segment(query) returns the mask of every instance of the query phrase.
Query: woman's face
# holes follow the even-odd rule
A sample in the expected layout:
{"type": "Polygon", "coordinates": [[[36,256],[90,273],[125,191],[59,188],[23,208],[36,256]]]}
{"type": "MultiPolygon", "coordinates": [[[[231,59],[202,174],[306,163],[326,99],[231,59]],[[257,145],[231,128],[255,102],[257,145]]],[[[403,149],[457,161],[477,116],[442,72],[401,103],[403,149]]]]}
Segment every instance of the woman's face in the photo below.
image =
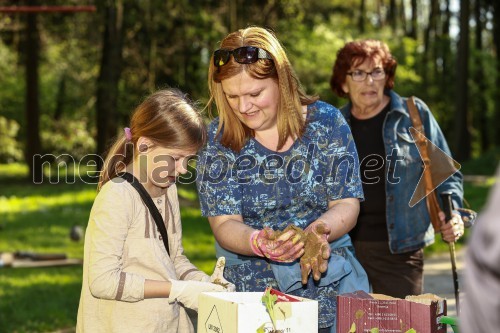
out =
{"type": "MultiPolygon", "coordinates": [[[[387,76],[380,80],[373,80],[372,75],[367,75],[363,81],[354,81],[351,75],[347,75],[344,83],[342,86],[343,90],[348,94],[351,101],[355,107],[363,109],[370,108],[376,108],[383,103],[384,92],[384,88],[387,80],[387,76]]],[[[383,69],[383,65],[381,59],[368,59],[356,66],[352,66],[347,73],[351,73],[355,71],[363,71],[367,73],[370,73],[377,69],[383,69]]]]}
{"type": "Polygon", "coordinates": [[[265,131],[277,127],[277,115],[280,97],[278,84],[272,78],[262,79],[257,79],[253,78],[243,70],[241,73],[227,79],[221,81],[223,91],[228,102],[232,110],[241,122],[256,132],[265,131]]]}

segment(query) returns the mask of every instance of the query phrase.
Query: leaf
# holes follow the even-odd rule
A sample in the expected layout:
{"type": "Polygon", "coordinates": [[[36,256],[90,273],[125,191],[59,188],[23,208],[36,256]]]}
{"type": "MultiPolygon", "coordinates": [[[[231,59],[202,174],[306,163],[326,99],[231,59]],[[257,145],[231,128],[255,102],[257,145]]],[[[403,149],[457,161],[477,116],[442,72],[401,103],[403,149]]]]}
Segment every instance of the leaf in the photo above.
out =
{"type": "Polygon", "coordinates": [[[270,293],[270,287],[269,287],[265,290],[264,294],[261,299],[265,306],[267,311],[268,312],[272,322],[273,327],[276,331],[276,321],[274,311],[274,306],[278,298],[277,296],[270,293]]]}
{"type": "Polygon", "coordinates": [[[356,333],[356,326],[355,322],[353,322],[350,329],[348,333],[356,333]]]}

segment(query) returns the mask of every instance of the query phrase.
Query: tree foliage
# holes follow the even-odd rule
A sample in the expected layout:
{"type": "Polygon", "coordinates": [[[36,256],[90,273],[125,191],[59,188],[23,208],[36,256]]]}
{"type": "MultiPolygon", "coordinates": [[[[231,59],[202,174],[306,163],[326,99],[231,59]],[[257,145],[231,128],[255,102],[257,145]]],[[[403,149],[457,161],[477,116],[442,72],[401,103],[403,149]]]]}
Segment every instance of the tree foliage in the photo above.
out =
{"type": "MultiPolygon", "coordinates": [[[[454,151],[463,161],[499,146],[500,93],[498,89],[500,62],[498,58],[500,18],[498,1],[488,0],[453,1],[449,0],[423,1],[406,0],[374,1],[356,0],[348,2],[337,0],[258,0],[250,2],[241,0],[183,0],[175,1],[153,0],[109,0],[101,1],[53,0],[50,5],[96,5],[95,13],[37,13],[37,27],[39,35],[38,92],[40,115],[40,147],[42,153],[61,152],[82,154],[82,150],[102,154],[112,138],[128,123],[130,112],[150,91],[167,86],[177,87],[203,103],[207,100],[207,68],[210,55],[228,32],[251,25],[263,26],[273,30],[286,48],[293,65],[306,90],[337,106],[347,102],[331,94],[328,83],[336,53],[347,41],[362,38],[378,38],[387,42],[398,61],[396,88],[401,95],[415,95],[424,99],[440,123],[454,151]],[[119,30],[106,37],[106,32],[119,26],[119,30]],[[469,43],[458,44],[463,35],[469,43]],[[71,137],[72,130],[80,134],[71,137]],[[111,8],[116,16],[108,15],[111,8]]],[[[17,145],[26,151],[29,133],[25,110],[30,100],[26,100],[26,52],[22,46],[27,37],[27,14],[1,13],[0,21],[0,116],[21,126],[14,138],[17,145]]],[[[17,160],[20,156],[14,153],[10,156],[1,155],[0,161],[17,160]]],[[[10,1],[12,5],[28,2],[10,1]]]]}

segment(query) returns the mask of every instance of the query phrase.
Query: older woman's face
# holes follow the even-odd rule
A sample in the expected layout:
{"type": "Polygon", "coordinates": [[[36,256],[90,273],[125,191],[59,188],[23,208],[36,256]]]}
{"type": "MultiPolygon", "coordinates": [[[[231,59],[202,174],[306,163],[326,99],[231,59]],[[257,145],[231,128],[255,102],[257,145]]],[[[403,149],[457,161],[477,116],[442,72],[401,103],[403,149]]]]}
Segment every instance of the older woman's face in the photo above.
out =
{"type": "Polygon", "coordinates": [[[279,88],[277,83],[271,78],[263,79],[256,79],[252,77],[243,70],[241,73],[227,79],[221,81],[223,91],[230,106],[242,123],[257,132],[264,131],[274,128],[277,124],[277,115],[279,104],[279,88]]]}
{"type": "MultiPolygon", "coordinates": [[[[388,78],[386,77],[380,80],[374,80],[372,75],[366,75],[366,78],[362,81],[354,81],[351,75],[347,75],[345,83],[342,86],[343,90],[348,94],[353,106],[364,109],[367,108],[375,108],[383,103],[384,91],[384,87],[388,78]]],[[[381,59],[366,59],[364,62],[350,68],[349,73],[356,71],[362,71],[368,73],[378,70],[383,69],[383,65],[381,59]]]]}

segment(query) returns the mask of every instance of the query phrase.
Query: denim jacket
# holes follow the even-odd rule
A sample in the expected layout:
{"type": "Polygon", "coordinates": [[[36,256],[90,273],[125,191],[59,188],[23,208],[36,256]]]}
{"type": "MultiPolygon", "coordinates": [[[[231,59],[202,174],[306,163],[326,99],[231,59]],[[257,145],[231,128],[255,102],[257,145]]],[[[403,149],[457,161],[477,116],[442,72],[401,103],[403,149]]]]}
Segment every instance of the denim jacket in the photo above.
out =
{"type": "MultiPolygon", "coordinates": [[[[420,249],[434,242],[434,232],[428,212],[425,198],[412,207],[408,204],[424,171],[424,165],[414,141],[408,129],[413,126],[405,99],[391,90],[386,92],[390,99],[390,109],[385,118],[383,125],[383,136],[386,156],[384,165],[386,172],[386,219],[390,248],[392,253],[402,253],[420,249]]],[[[422,100],[415,98],[415,103],[420,114],[426,137],[446,154],[452,156],[446,140],[438,124],[428,107],[422,100]]],[[[437,187],[438,198],[440,202],[439,192],[451,191],[454,208],[461,208],[463,195],[463,176],[458,170],[437,187]]],[[[350,103],[340,109],[348,123],[350,120],[352,103],[350,103]]]]}

